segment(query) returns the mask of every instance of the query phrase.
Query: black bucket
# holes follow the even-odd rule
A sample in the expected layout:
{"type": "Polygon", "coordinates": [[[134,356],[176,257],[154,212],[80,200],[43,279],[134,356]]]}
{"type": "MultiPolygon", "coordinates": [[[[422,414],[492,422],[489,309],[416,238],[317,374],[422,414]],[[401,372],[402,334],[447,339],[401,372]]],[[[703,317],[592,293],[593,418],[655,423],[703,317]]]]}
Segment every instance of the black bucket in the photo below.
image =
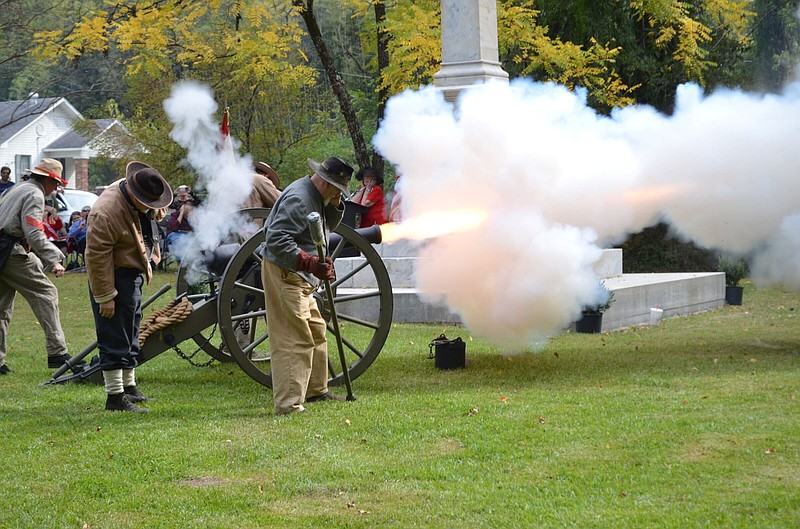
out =
{"type": "Polygon", "coordinates": [[[449,340],[443,333],[429,344],[429,358],[435,359],[435,367],[439,369],[453,369],[465,367],[465,349],[466,345],[459,336],[453,340],[449,340]]]}

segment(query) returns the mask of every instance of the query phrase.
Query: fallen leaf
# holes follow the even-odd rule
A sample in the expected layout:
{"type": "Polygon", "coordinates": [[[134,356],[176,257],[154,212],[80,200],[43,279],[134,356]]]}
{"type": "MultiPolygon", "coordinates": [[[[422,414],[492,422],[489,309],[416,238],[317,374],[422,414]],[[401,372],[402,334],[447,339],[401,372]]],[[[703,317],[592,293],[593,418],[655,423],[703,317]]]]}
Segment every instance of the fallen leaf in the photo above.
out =
{"type": "Polygon", "coordinates": [[[314,437],[316,439],[323,439],[323,435],[319,434],[315,434],[314,437]]]}
{"type": "Polygon", "coordinates": [[[96,430],[98,432],[102,430],[102,427],[98,426],[97,425],[96,430]]]}
{"type": "Polygon", "coordinates": [[[263,486],[261,485],[259,485],[258,488],[259,493],[263,494],[264,492],[263,486]]]}
{"type": "Polygon", "coordinates": [[[619,493],[619,497],[622,498],[627,497],[628,493],[624,491],[623,491],[619,493]]]}
{"type": "Polygon", "coordinates": [[[505,404],[507,404],[508,400],[508,397],[504,395],[500,395],[499,400],[505,404]]]}
{"type": "Polygon", "coordinates": [[[755,358],[750,358],[749,361],[751,363],[756,363],[759,361],[755,358]]]}
{"type": "Polygon", "coordinates": [[[478,407],[474,407],[468,412],[468,416],[471,416],[476,414],[479,412],[479,408],[478,407]]]}
{"type": "Polygon", "coordinates": [[[772,455],[770,454],[775,454],[775,450],[774,448],[770,448],[765,451],[765,455],[766,454],[772,455]]]}
{"type": "Polygon", "coordinates": [[[351,421],[349,419],[345,419],[345,425],[346,423],[349,427],[351,425],[351,421]]]}
{"type": "Polygon", "coordinates": [[[353,508],[357,505],[353,502],[347,502],[346,507],[349,508],[353,508]]]}
{"type": "Polygon", "coordinates": [[[370,514],[370,511],[366,511],[366,510],[359,509],[359,514],[363,515],[370,514]]]}
{"type": "Polygon", "coordinates": [[[540,425],[541,424],[545,424],[545,418],[543,417],[539,417],[538,421],[540,425]]]}

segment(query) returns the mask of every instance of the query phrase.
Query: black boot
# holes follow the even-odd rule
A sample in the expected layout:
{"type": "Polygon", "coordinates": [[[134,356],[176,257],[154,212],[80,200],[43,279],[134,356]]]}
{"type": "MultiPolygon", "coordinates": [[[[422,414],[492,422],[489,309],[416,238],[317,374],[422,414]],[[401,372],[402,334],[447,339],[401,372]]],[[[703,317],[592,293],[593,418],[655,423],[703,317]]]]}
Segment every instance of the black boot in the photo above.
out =
{"type": "Polygon", "coordinates": [[[124,393],[117,394],[108,394],[105,409],[112,411],[126,411],[142,413],[146,413],[150,411],[149,409],[138,407],[135,403],[130,400],[129,396],[124,393]]]}
{"type": "Polygon", "coordinates": [[[150,401],[154,402],[156,400],[147,397],[139,390],[137,386],[128,386],[124,388],[124,393],[130,401],[136,403],[141,402],[150,401]]]}
{"type": "MultiPolygon", "coordinates": [[[[63,355],[52,356],[48,356],[48,368],[52,369],[56,369],[61,367],[70,360],[71,360],[71,356],[68,354],[61,354],[63,355]]],[[[74,374],[78,374],[82,371],[86,364],[85,360],[80,360],[80,361],[71,363],[71,369],[74,374]]]]}
{"type": "Polygon", "coordinates": [[[10,373],[11,371],[7,364],[2,364],[4,365],[0,366],[0,375],[5,375],[10,373]]]}

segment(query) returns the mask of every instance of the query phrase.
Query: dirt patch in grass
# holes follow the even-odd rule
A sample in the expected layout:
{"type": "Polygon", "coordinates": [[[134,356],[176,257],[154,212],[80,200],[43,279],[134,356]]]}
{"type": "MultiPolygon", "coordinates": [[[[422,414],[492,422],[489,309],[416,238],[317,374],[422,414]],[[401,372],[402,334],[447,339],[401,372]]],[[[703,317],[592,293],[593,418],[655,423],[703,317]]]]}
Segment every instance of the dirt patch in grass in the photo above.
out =
{"type": "Polygon", "coordinates": [[[178,484],[197,488],[201,488],[224,485],[234,482],[234,481],[228,478],[222,478],[210,476],[205,476],[182,481],[178,484]]]}

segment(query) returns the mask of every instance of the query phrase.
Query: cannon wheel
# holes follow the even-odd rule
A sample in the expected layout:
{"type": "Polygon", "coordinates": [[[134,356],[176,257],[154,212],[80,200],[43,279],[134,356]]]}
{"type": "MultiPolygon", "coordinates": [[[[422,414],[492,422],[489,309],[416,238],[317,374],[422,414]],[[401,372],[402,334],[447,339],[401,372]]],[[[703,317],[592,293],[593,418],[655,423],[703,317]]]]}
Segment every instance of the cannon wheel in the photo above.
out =
{"type": "MultiPolygon", "coordinates": [[[[196,285],[190,285],[188,281],[189,270],[186,266],[190,263],[184,262],[178,267],[176,282],[176,294],[180,295],[185,293],[193,303],[214,294],[218,290],[221,277],[208,273],[204,274],[203,280],[196,285]]],[[[207,354],[218,361],[225,363],[234,361],[219,336],[213,337],[219,331],[213,327],[211,330],[205,329],[192,337],[194,343],[207,354]]],[[[270,212],[270,208],[250,208],[237,211],[237,214],[243,214],[248,216],[253,220],[265,220],[270,212]]]]}
{"type": "MultiPolygon", "coordinates": [[[[377,357],[385,342],[391,327],[393,304],[391,282],[384,264],[374,247],[353,229],[342,224],[335,230],[342,238],[330,254],[335,263],[345,249],[357,248],[363,258],[342,259],[337,267],[337,279],[331,286],[334,292],[334,302],[350,377],[354,379],[363,373],[377,357]]],[[[261,273],[261,256],[257,250],[262,238],[257,234],[249,239],[229,262],[220,284],[217,305],[219,326],[226,348],[244,371],[257,382],[268,387],[272,387],[268,338],[261,273]],[[244,333],[240,325],[245,321],[250,324],[244,333]]],[[[323,284],[313,293],[329,329],[328,350],[329,386],[341,385],[344,379],[323,284]]]]}

